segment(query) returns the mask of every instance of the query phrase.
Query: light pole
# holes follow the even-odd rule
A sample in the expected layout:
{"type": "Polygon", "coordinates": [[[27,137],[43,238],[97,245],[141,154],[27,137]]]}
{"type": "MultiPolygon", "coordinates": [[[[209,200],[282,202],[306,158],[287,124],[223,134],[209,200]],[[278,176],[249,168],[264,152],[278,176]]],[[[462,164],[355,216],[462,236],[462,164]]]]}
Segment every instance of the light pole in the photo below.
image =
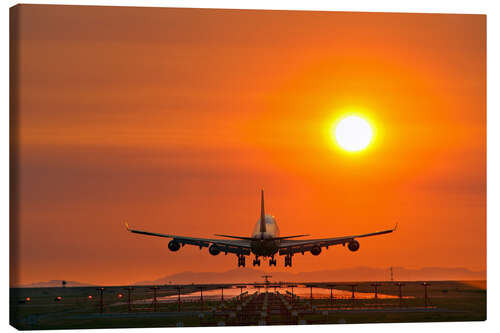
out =
{"type": "Polygon", "coordinates": [[[305,286],[309,288],[310,288],[310,306],[312,310],[313,302],[313,295],[312,290],[314,286],[315,285],[309,284],[305,286]]]}
{"type": "Polygon", "coordinates": [[[399,295],[400,307],[402,307],[402,297],[403,299],[402,292],[402,288],[404,285],[403,283],[399,282],[394,284],[397,286],[398,286],[399,291],[399,295]]]}
{"type": "Polygon", "coordinates": [[[204,308],[203,297],[203,288],[204,288],[203,286],[199,286],[198,289],[200,289],[200,298],[201,306],[201,310],[202,312],[204,308]]]}
{"type": "Polygon", "coordinates": [[[422,284],[424,287],[424,298],[425,306],[427,309],[428,305],[428,296],[427,289],[430,284],[426,282],[422,283],[422,284]]]}
{"type": "Polygon", "coordinates": [[[153,290],[153,301],[152,305],[153,307],[153,311],[156,312],[158,311],[159,305],[157,298],[157,292],[159,288],[158,286],[154,286],[149,289],[153,290]]]}
{"type": "Polygon", "coordinates": [[[246,288],[246,285],[239,285],[235,287],[240,288],[240,302],[242,302],[242,299],[243,289],[246,288]]]}
{"type": "Polygon", "coordinates": [[[127,299],[128,307],[128,312],[131,312],[131,294],[133,289],[134,291],[134,288],[132,287],[128,287],[124,288],[128,293],[128,301],[127,299]]]}
{"type": "Polygon", "coordinates": [[[296,287],[298,286],[293,284],[292,285],[288,285],[289,288],[291,288],[291,302],[293,305],[294,301],[294,297],[295,298],[293,290],[295,286],[296,287]]]}
{"type": "Polygon", "coordinates": [[[99,292],[100,300],[100,312],[102,315],[104,306],[103,299],[103,295],[104,289],[105,288],[101,288],[103,287],[95,289],[99,292]]]}
{"type": "Polygon", "coordinates": [[[378,299],[378,287],[382,285],[378,283],[374,283],[370,285],[374,287],[374,298],[377,299],[378,299]]]}
{"type": "Polygon", "coordinates": [[[224,290],[225,286],[221,286],[221,301],[223,304],[224,300],[224,290]]]}
{"type": "Polygon", "coordinates": [[[184,288],[181,286],[176,286],[175,289],[177,290],[178,296],[178,312],[182,311],[181,310],[181,299],[180,294],[181,296],[181,290],[184,288]]]}
{"type": "Polygon", "coordinates": [[[333,305],[333,289],[337,286],[334,284],[330,284],[326,286],[330,289],[330,297],[331,305],[333,305]]]}
{"type": "Polygon", "coordinates": [[[352,295],[351,296],[352,299],[355,299],[355,287],[358,285],[356,284],[353,284],[349,285],[351,288],[352,295]]]}

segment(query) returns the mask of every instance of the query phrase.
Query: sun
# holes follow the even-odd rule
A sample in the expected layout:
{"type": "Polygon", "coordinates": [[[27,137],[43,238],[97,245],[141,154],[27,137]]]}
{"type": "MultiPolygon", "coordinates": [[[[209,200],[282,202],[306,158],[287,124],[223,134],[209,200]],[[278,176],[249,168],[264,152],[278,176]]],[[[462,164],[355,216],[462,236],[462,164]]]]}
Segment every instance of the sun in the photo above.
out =
{"type": "Polygon", "coordinates": [[[348,116],[339,121],[332,134],[335,138],[338,144],[344,149],[351,152],[356,152],[365,149],[370,143],[372,141],[373,133],[371,126],[366,120],[358,116],[348,116]]]}

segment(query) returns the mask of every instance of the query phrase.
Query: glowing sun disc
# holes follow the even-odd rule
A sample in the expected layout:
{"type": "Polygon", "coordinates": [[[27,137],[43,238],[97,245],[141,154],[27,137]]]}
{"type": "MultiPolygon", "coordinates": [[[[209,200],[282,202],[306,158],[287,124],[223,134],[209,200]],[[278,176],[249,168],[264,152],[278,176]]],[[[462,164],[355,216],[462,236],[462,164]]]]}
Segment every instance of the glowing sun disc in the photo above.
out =
{"type": "Polygon", "coordinates": [[[342,119],[338,124],[335,129],[335,137],[338,144],[345,150],[354,152],[359,151],[367,147],[372,140],[373,132],[371,127],[367,121],[360,117],[356,116],[349,116],[342,119]]]}

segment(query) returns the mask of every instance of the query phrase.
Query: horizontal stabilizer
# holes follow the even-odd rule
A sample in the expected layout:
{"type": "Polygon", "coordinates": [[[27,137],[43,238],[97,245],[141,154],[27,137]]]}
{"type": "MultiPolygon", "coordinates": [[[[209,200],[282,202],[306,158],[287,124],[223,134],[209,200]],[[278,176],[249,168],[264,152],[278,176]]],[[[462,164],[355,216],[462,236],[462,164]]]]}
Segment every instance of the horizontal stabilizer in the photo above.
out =
{"type": "Polygon", "coordinates": [[[254,240],[257,238],[247,237],[237,236],[229,235],[215,234],[215,236],[230,238],[236,239],[247,240],[254,240]]]}
{"type": "Polygon", "coordinates": [[[295,238],[302,237],[311,236],[307,234],[302,234],[304,235],[296,235],[290,236],[278,237],[272,238],[275,240],[279,240],[295,238]]]}
{"type": "MultiPolygon", "coordinates": [[[[254,238],[250,237],[246,237],[229,235],[215,234],[215,236],[230,238],[236,239],[247,240],[261,240],[260,238],[256,237],[254,238]]],[[[278,237],[267,238],[265,239],[272,240],[280,240],[284,239],[297,238],[299,237],[310,236],[305,234],[303,235],[296,235],[292,236],[278,237]]]]}

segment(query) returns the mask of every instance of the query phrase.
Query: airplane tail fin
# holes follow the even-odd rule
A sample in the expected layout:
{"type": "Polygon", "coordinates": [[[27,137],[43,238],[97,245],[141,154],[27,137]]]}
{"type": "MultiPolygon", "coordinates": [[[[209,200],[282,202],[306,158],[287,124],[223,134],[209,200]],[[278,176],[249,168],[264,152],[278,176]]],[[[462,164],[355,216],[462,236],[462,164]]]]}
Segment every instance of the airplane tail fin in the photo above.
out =
{"type": "Polygon", "coordinates": [[[265,191],[261,190],[261,208],[260,225],[260,232],[266,232],[265,216],[264,199],[264,192],[265,191]]]}

